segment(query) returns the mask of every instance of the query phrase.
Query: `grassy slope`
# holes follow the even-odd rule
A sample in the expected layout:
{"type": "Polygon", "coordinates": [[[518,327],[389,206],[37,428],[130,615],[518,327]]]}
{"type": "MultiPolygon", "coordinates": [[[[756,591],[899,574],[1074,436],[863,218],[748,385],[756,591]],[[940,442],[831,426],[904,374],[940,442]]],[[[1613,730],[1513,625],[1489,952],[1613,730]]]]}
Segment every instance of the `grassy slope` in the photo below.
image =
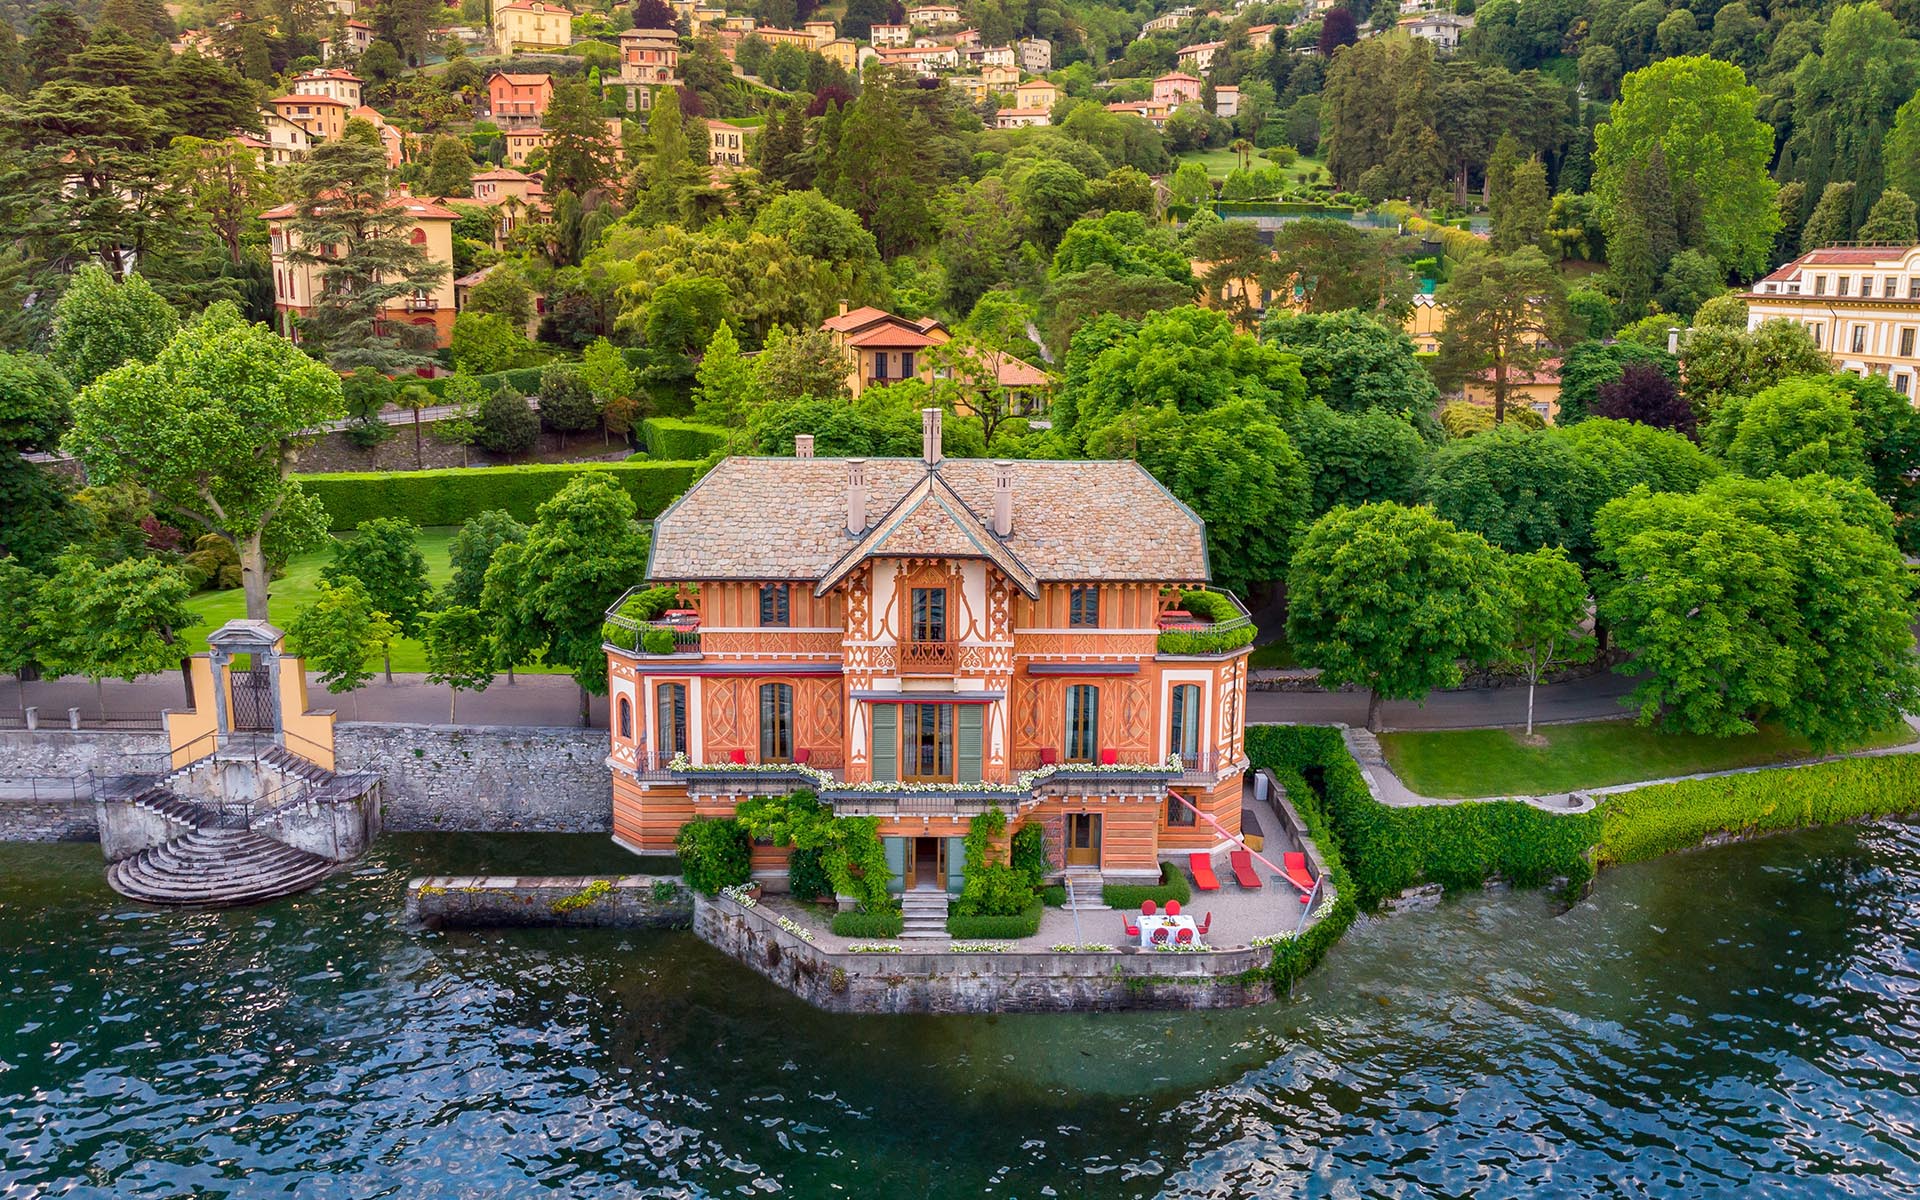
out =
{"type": "MultiPolygon", "coordinates": [[[[284,629],[301,608],[315,600],[321,568],[331,559],[330,549],[292,559],[284,576],[272,583],[269,617],[284,629]]],[[[201,619],[199,624],[184,632],[187,638],[196,644],[225,621],[245,617],[244,595],[240,588],[225,591],[203,592],[192,597],[188,607],[201,619]]],[[[427,561],[429,580],[436,587],[448,582],[452,573],[448,550],[455,531],[451,526],[422,529],[419,543],[427,561]]],[[[402,638],[392,648],[393,669],[397,672],[425,673],[424,649],[417,640],[402,638]]],[[[545,667],[529,667],[521,670],[536,673],[549,672],[545,667]]]]}
{"type": "MultiPolygon", "coordinates": [[[[1379,738],[1389,763],[1407,786],[1420,793],[1438,797],[1477,797],[1522,794],[1535,795],[1803,759],[1813,753],[1806,742],[1772,726],[1751,735],[1727,739],[1657,732],[1628,721],[1603,721],[1535,728],[1545,744],[1524,745],[1520,729],[1499,729],[1389,733],[1379,738]]],[[[1914,741],[1913,731],[1904,725],[1862,744],[1876,747],[1914,741]]]]}

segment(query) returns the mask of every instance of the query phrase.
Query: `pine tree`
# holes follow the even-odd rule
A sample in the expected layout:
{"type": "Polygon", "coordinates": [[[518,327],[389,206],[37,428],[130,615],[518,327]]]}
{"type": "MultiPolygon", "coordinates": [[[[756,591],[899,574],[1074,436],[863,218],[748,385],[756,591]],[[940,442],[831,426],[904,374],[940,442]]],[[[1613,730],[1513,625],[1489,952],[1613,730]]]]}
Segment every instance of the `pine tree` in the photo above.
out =
{"type": "Polygon", "coordinates": [[[1496,252],[1506,253],[1527,245],[1539,245],[1543,241],[1550,204],[1544,164],[1536,157],[1516,165],[1509,171],[1505,200],[1495,211],[1491,233],[1491,245],[1496,252]]]}
{"type": "Polygon", "coordinates": [[[612,180],[614,155],[608,144],[608,127],[599,98],[589,85],[578,80],[557,81],[543,123],[548,135],[548,188],[553,191],[566,190],[582,196],[612,180]]]}
{"type": "Polygon", "coordinates": [[[292,238],[286,259],[317,271],[322,285],[301,329],[336,370],[352,370],[366,365],[388,374],[431,363],[432,331],[384,320],[385,312],[419,291],[431,290],[448,273],[449,265],[431,262],[425,250],[409,240],[414,224],[402,199],[390,193],[384,149],[345,135],[315,147],[304,160],[286,169],[297,212],[288,223],[292,238]]]}
{"type": "Polygon", "coordinates": [[[1806,251],[1834,245],[1849,240],[1851,229],[1851,214],[1855,185],[1852,181],[1841,182],[1835,181],[1827,184],[1801,231],[1801,250],[1806,251]]]}
{"type": "Polygon", "coordinates": [[[756,402],[756,378],[751,364],[741,356],[738,342],[729,324],[723,319],[709,341],[695,377],[694,400],[694,419],[699,422],[722,426],[737,426],[756,402]]]}
{"type": "Polygon", "coordinates": [[[429,157],[425,185],[426,194],[437,196],[464,196],[469,194],[472,186],[473,162],[465,140],[444,134],[434,141],[429,157]]]}
{"type": "Polygon", "coordinates": [[[1647,155],[1627,163],[1608,245],[1608,262],[1620,289],[1622,315],[1635,318],[1642,315],[1671,258],[1679,250],[1670,180],[1661,148],[1656,144],[1647,155]]]}
{"type": "Polygon", "coordinates": [[[686,221],[688,192],[698,183],[700,171],[692,160],[683,126],[680,98],[676,90],[663,88],[657,95],[648,120],[651,147],[650,180],[642,205],[643,214],[650,223],[671,223],[686,221]]]}

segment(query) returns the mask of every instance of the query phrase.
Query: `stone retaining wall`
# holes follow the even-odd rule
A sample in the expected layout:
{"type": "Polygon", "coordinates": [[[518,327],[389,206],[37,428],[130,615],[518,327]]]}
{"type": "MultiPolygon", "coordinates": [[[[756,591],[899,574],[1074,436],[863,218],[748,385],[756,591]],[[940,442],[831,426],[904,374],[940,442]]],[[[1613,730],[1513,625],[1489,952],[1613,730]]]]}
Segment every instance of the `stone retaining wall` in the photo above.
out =
{"type": "Polygon", "coordinates": [[[1247,1006],[1272,1001],[1275,989],[1268,981],[1242,982],[1240,976],[1269,966],[1273,951],[1264,948],[1196,953],[1014,953],[956,954],[943,951],[876,954],[834,953],[822,950],[779,927],[768,916],[726,898],[695,897],[694,930],[703,940],[817,1007],[832,1011],[866,1013],[979,1013],[1154,1009],[1209,1009],[1247,1006]]]}
{"type": "Polygon", "coordinates": [[[0,842],[90,841],[98,837],[98,828],[94,803],[89,799],[37,799],[0,794],[0,842]]]}
{"type": "Polygon", "coordinates": [[[63,722],[60,728],[0,731],[0,782],[37,777],[72,777],[85,775],[91,770],[113,771],[129,758],[151,762],[153,756],[165,753],[169,747],[165,733],[66,729],[63,722]]]}
{"type": "Polygon", "coordinates": [[[694,919],[693,895],[679,879],[657,876],[585,876],[577,877],[429,877],[410,880],[404,908],[408,919],[436,928],[468,928],[546,926],[641,928],[686,928],[694,919]]]}
{"type": "Polygon", "coordinates": [[[606,731],[565,727],[459,726],[380,723],[342,723],[336,726],[337,770],[378,772],[382,776],[383,828],[390,831],[553,832],[602,833],[611,832],[611,783],[605,760],[608,748],[606,731]]]}

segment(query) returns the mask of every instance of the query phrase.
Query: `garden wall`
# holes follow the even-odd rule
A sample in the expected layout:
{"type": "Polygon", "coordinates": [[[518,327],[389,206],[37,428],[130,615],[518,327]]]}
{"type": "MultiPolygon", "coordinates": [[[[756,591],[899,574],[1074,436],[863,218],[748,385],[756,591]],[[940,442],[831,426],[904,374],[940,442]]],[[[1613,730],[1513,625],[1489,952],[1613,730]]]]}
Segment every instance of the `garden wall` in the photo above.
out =
{"type": "Polygon", "coordinates": [[[563,727],[465,726],[383,723],[342,723],[336,726],[337,768],[342,771],[376,771],[382,776],[383,828],[393,832],[424,831],[610,833],[611,829],[611,782],[605,762],[608,747],[605,731],[563,727]]]}
{"type": "Polygon", "coordinates": [[[831,1011],[869,1013],[999,1013],[1137,1009],[1184,1010],[1240,1007],[1272,1001],[1276,990],[1266,975],[1274,950],[1265,948],[1190,954],[1146,953],[1051,953],[954,954],[942,951],[877,954],[830,953],[780,928],[769,918],[723,897],[695,897],[694,930],[703,940],[817,1007],[831,1011]]]}
{"type": "Polygon", "coordinates": [[[685,928],[693,922],[693,895],[678,878],[631,875],[619,877],[429,877],[410,880],[404,908],[409,920],[435,928],[481,928],[535,926],[635,928],[685,928]]]}
{"type": "Polygon", "coordinates": [[[91,840],[99,835],[89,776],[91,771],[114,772],[146,762],[168,748],[164,733],[41,728],[36,731],[16,730],[0,731],[0,842],[91,840]]]}

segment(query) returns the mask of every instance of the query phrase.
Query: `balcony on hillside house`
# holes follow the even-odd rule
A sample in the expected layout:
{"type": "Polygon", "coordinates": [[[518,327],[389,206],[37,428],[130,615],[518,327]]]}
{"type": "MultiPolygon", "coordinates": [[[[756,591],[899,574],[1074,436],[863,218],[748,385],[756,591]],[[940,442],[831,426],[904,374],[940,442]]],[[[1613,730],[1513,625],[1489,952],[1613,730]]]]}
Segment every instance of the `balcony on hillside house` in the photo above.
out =
{"type": "Polygon", "coordinates": [[[1236,595],[1224,589],[1206,587],[1183,590],[1174,608],[1161,612],[1156,645],[1158,656],[1164,658],[1218,658],[1233,654],[1251,645],[1258,632],[1248,609],[1236,595]]]}

